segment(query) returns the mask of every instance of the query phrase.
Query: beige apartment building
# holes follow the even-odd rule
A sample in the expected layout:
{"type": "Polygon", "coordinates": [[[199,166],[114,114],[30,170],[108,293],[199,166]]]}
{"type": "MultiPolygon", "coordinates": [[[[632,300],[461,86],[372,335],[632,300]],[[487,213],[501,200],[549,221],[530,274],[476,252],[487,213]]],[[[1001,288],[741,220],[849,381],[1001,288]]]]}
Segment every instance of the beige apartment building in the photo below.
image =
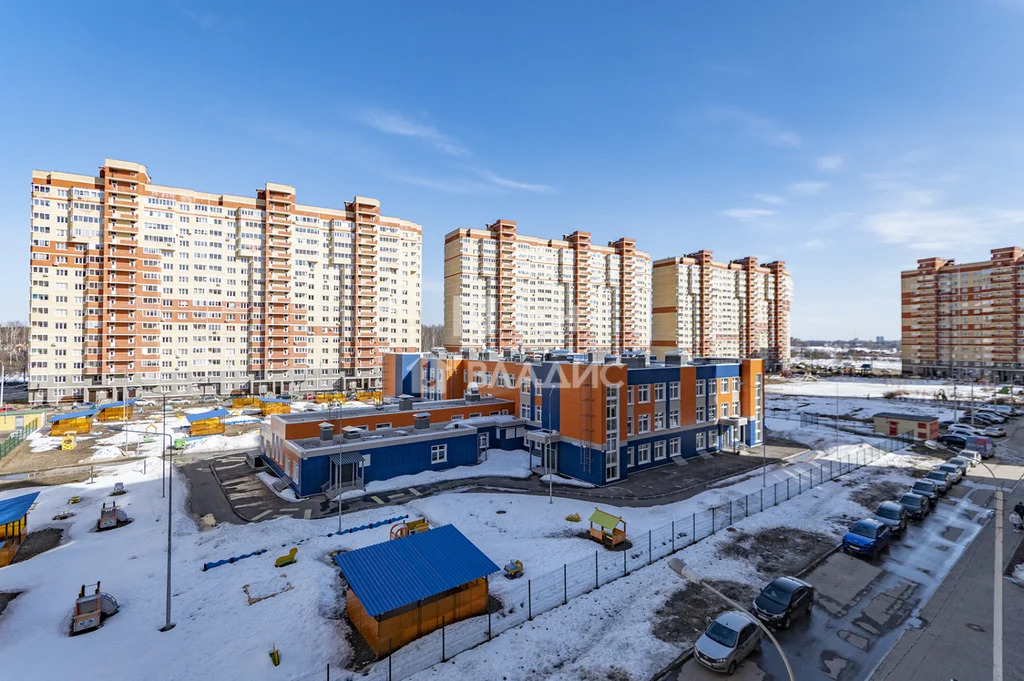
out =
{"type": "Polygon", "coordinates": [[[284,393],[380,385],[382,351],[419,351],[421,328],[421,227],[413,222],[382,216],[378,200],[357,196],[338,210],[298,204],[294,187],[268,182],[251,197],[216,194],[153,184],[144,164],[106,159],[97,176],[38,171],[32,174],[30,355],[29,396],[32,403],[99,399],[146,394],[224,394],[241,391],[284,393]]]}
{"type": "Polygon", "coordinates": [[[445,237],[445,347],[452,352],[467,348],[524,351],[563,349],[579,352],[595,351],[616,352],[649,349],[650,339],[651,256],[636,249],[634,239],[622,238],[605,246],[593,244],[588,232],[576,231],[560,240],[519,235],[514,221],[499,220],[483,229],[457,229],[445,237]]]}
{"type": "Polygon", "coordinates": [[[783,261],[760,264],[751,256],[726,263],[714,262],[710,250],[702,250],[686,256],[661,259],[653,264],[653,334],[652,351],[656,354],[678,350],[693,357],[763,358],[767,371],[780,371],[788,365],[790,357],[790,308],[792,297],[792,281],[783,261]]]}
{"type": "Polygon", "coordinates": [[[995,381],[1021,383],[1024,379],[1024,250],[1018,247],[992,249],[990,260],[958,264],[951,260],[936,258],[919,259],[917,269],[901,272],[902,304],[902,367],[905,374],[938,377],[984,377],[995,381]]]}

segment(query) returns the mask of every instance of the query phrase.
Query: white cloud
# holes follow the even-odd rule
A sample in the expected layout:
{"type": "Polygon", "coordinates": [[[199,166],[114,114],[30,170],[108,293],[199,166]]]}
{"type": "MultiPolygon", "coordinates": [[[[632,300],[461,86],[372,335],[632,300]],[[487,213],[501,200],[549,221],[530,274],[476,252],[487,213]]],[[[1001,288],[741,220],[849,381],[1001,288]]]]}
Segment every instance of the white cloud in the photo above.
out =
{"type": "Polygon", "coordinates": [[[439,150],[448,155],[460,157],[469,156],[469,150],[439,130],[432,126],[421,123],[396,113],[377,110],[367,110],[362,112],[357,116],[357,120],[384,133],[400,136],[416,138],[426,141],[439,150]]]}
{"type": "Polygon", "coordinates": [[[790,184],[790,190],[795,193],[807,196],[812,196],[818,194],[829,186],[829,182],[815,181],[802,181],[790,184]]]}
{"type": "Polygon", "coordinates": [[[744,222],[750,222],[758,220],[760,218],[775,215],[775,211],[755,208],[732,208],[721,212],[721,215],[744,222]]]}
{"type": "Polygon", "coordinates": [[[844,164],[844,157],[841,155],[829,155],[825,156],[822,156],[816,159],[816,167],[823,172],[834,172],[840,170],[844,164]]]}
{"type": "Polygon", "coordinates": [[[916,250],[939,251],[1004,245],[1007,239],[1018,237],[1024,225],[1024,210],[1016,210],[985,208],[964,208],[960,209],[930,210],[907,209],[870,214],[865,218],[864,229],[878,236],[884,243],[901,244],[916,250]]]}
{"type": "Polygon", "coordinates": [[[479,173],[490,182],[496,186],[505,188],[536,192],[546,192],[551,191],[551,188],[545,185],[515,181],[497,175],[490,171],[484,170],[479,173]]]}
{"type": "Polygon", "coordinates": [[[781,205],[787,203],[786,199],[783,197],[778,195],[763,193],[754,194],[754,198],[763,202],[776,205],[781,205]]]}
{"type": "Polygon", "coordinates": [[[761,143],[769,146],[791,148],[801,147],[803,140],[799,134],[782,126],[771,119],[756,115],[736,107],[723,106],[712,108],[709,112],[712,119],[731,124],[737,127],[747,136],[761,143]]]}

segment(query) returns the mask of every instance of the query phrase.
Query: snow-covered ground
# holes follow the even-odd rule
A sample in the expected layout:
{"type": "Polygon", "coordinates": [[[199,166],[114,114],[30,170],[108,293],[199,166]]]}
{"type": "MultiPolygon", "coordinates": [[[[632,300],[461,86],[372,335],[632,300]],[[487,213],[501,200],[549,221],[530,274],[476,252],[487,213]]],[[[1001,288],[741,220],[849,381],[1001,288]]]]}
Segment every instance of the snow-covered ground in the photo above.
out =
{"type": "MultiPolygon", "coordinates": [[[[39,504],[29,515],[29,528],[62,527],[68,532],[60,547],[0,571],[4,591],[24,591],[0,617],[0,647],[7,652],[3,671],[12,678],[135,678],[142,669],[149,681],[196,678],[290,679],[321,667],[343,668],[350,657],[339,574],[327,554],[332,549],[355,548],[388,540],[388,526],[327,538],[337,527],[337,519],[305,520],[286,518],[245,525],[220,525],[203,532],[186,513],[184,483],[174,474],[173,630],[163,634],[167,505],[160,495],[160,461],[151,458],[145,475],[141,461],[100,471],[95,482],[40,488],[39,504]],[[122,609],[99,630],[72,639],[66,635],[78,586],[98,580],[118,599],[122,609]],[[116,481],[124,482],[129,494],[116,498],[135,522],[101,534],[93,530],[100,506],[116,481]],[[201,564],[262,549],[269,553],[201,572],[201,564]],[[50,521],[74,493],[83,498],[69,521],[50,521]],[[297,545],[299,562],[282,569],[273,568],[273,559],[297,545]],[[267,653],[273,644],[282,652],[282,668],[273,668],[267,653]],[[249,597],[276,595],[249,605],[249,597]]],[[[677,577],[659,561],[535,619],[416,677],[420,679],[603,679],[612,664],[625,669],[631,679],[646,678],[681,651],[651,635],[652,614],[680,584],[677,577]],[[629,655],[622,655],[622,641],[629,641],[629,655]]],[[[563,563],[592,560],[597,546],[581,536],[593,503],[515,494],[447,494],[413,500],[401,507],[380,507],[342,516],[346,527],[368,524],[406,513],[427,519],[435,526],[452,522],[499,565],[518,557],[536,586],[544,575],[561,574],[563,563]],[[580,513],[582,523],[566,521],[569,513],[580,513]]],[[[849,499],[849,480],[907,480],[906,467],[927,464],[915,457],[891,454],[839,483],[830,483],[736,524],[741,529],[786,525],[836,534],[839,530],[821,518],[866,512],[849,499]]],[[[601,507],[625,518],[631,538],[761,489],[759,474],[675,503],[646,508],[601,507]]],[[[725,531],[683,551],[682,557],[697,573],[757,583],[764,579],[741,561],[723,561],[715,547],[730,538],[725,531]]],[[[831,459],[847,457],[862,445],[843,445],[837,452],[813,453],[796,465],[768,469],[768,483],[795,479],[831,459]]],[[[509,581],[492,577],[492,593],[505,598],[522,591],[524,580],[509,581]]],[[[27,492],[0,492],[0,500],[27,492]]],[[[527,470],[526,453],[520,453],[521,469],[527,470]]],[[[494,450],[487,460],[499,460],[494,450]]]]}
{"type": "MultiPolygon", "coordinates": [[[[773,379],[767,383],[767,393],[778,394],[835,397],[838,392],[839,397],[880,398],[886,393],[894,391],[905,391],[904,401],[917,400],[940,400],[939,391],[943,391],[949,399],[953,399],[953,382],[944,380],[910,379],[880,379],[835,377],[827,379],[773,379]]],[[[974,389],[974,398],[979,401],[990,398],[996,389],[992,386],[976,385],[974,389]]],[[[971,387],[960,382],[956,387],[956,398],[961,401],[967,401],[970,396],[971,387]]]]}
{"type": "Polygon", "coordinates": [[[521,479],[530,478],[529,455],[525,450],[506,451],[499,449],[488,449],[486,460],[474,465],[454,467],[450,469],[435,471],[426,471],[416,474],[393,477],[382,481],[374,481],[367,483],[362,490],[352,490],[339,495],[339,499],[351,499],[379,493],[448,481],[484,477],[499,477],[521,479]]]}

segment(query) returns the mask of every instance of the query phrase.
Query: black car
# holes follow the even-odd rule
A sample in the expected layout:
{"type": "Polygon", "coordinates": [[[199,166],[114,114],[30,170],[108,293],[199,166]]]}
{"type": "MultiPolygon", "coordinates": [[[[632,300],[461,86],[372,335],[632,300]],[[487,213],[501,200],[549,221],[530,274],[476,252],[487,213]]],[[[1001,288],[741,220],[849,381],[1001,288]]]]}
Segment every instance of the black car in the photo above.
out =
{"type": "Polygon", "coordinates": [[[963,437],[951,434],[946,434],[939,437],[935,440],[949,448],[958,450],[967,448],[967,440],[963,437]]]}
{"type": "Polygon", "coordinates": [[[902,496],[899,503],[906,509],[911,518],[916,519],[922,519],[930,512],[930,502],[928,498],[912,492],[908,492],[902,496]]]}
{"type": "Polygon", "coordinates": [[[786,576],[778,578],[765,587],[753,603],[753,613],[764,622],[784,628],[788,628],[794,618],[804,613],[810,613],[814,598],[814,589],[812,585],[795,577],[786,576]]]}

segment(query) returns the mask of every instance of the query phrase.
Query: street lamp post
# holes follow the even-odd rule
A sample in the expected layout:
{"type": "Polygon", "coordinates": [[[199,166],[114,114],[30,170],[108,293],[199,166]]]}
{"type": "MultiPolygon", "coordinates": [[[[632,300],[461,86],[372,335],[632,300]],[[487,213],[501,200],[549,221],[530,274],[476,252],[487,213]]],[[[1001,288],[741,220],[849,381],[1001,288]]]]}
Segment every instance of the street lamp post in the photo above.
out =
{"type": "Polygon", "coordinates": [[[1002,572],[1003,560],[1003,524],[1004,498],[1002,482],[994,473],[988,464],[981,464],[993,479],[996,485],[995,534],[994,540],[993,595],[993,670],[992,677],[993,681],[1003,681],[1003,652],[1002,648],[1003,640],[1002,592],[1003,578],[1002,572]]]}
{"type": "Polygon", "coordinates": [[[746,615],[766,634],[778,651],[787,671],[790,681],[795,681],[795,677],[787,657],[781,645],[766,625],[734,601],[693,574],[680,559],[674,557],[669,559],[668,563],[671,569],[684,579],[702,585],[711,591],[732,607],[746,615]]]}
{"type": "Polygon", "coordinates": [[[6,376],[6,366],[4,362],[0,360],[0,408],[2,408],[4,404],[4,391],[6,376]]]}

